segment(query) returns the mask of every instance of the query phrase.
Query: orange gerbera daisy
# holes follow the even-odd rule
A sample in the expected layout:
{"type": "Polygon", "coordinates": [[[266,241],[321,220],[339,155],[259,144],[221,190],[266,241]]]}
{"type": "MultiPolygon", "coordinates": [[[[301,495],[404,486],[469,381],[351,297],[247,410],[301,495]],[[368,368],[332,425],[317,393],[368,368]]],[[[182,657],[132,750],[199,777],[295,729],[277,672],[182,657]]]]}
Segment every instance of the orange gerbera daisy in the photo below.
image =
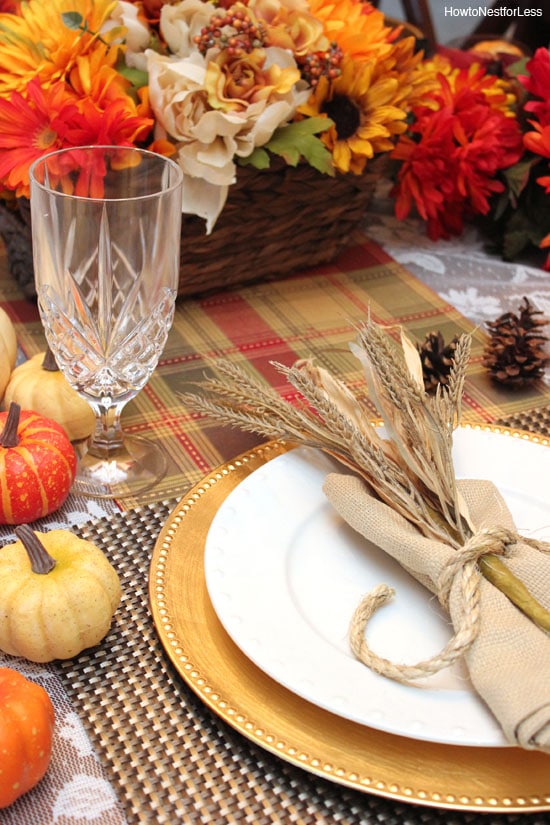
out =
{"type": "Polygon", "coordinates": [[[311,13],[324,24],[325,32],[328,39],[337,43],[345,53],[357,59],[368,59],[374,56],[378,59],[391,52],[393,43],[400,33],[400,29],[391,27],[386,24],[384,14],[363,0],[334,0],[328,4],[325,0],[310,0],[309,4],[311,13]]]}
{"type": "Polygon", "coordinates": [[[103,65],[93,76],[88,96],[83,91],[81,78],[90,79],[92,74],[86,58],[80,58],[79,64],[72,72],[77,92],[62,80],[43,89],[37,77],[30,82],[25,96],[13,91],[8,100],[0,97],[0,186],[15,192],[17,197],[29,197],[29,168],[34,160],[46,153],[64,147],[99,143],[130,146],[147,139],[155,122],[150,114],[146,93],[143,100],[137,103],[124,92],[123,82],[112,68],[103,65]]]}
{"type": "Polygon", "coordinates": [[[0,14],[0,97],[6,97],[14,90],[24,94],[30,80],[37,76],[44,88],[67,75],[80,55],[86,55],[98,45],[102,26],[117,4],[112,0],[30,0],[21,6],[20,15],[0,14]],[[83,24],[81,28],[72,28],[65,24],[62,16],[66,12],[82,18],[83,24]]]}
{"type": "Polygon", "coordinates": [[[64,144],[67,131],[79,116],[75,95],[69,91],[65,83],[59,82],[46,89],[41,89],[39,81],[35,79],[29,83],[26,97],[17,92],[13,92],[9,100],[0,98],[0,182],[8,189],[14,191],[17,197],[29,197],[29,182],[28,171],[34,160],[46,153],[61,148],[64,144]]]}
{"type": "Polygon", "coordinates": [[[143,119],[143,127],[145,131],[149,131],[153,124],[152,113],[148,103],[148,96],[146,86],[142,91],[142,95],[135,100],[131,83],[115,69],[116,55],[107,45],[99,44],[96,49],[88,55],[78,57],[76,63],[68,78],[70,85],[80,99],[89,98],[99,109],[104,110],[112,103],[116,101],[122,101],[128,117],[139,117],[143,119]]]}

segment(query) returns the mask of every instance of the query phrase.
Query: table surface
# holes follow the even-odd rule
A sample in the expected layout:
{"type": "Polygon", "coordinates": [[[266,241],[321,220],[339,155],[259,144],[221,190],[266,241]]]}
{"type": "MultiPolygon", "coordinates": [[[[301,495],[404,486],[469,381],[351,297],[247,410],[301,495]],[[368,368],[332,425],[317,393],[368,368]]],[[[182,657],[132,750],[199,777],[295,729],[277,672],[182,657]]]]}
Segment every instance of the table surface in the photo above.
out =
{"type": "MultiPolygon", "coordinates": [[[[173,670],[158,637],[148,605],[149,560],[162,525],[179,500],[212,469],[262,442],[258,437],[222,427],[184,408],[179,393],[194,389],[208,370],[208,359],[222,356],[246,367],[290,399],[293,395],[273,366],[274,360],[288,365],[301,358],[310,357],[357,388],[363,379],[348,346],[355,324],[369,313],[379,322],[402,325],[419,341],[431,330],[440,330],[447,341],[464,330],[473,334],[473,349],[464,395],[464,421],[500,424],[550,435],[549,375],[538,386],[514,392],[491,383],[481,359],[487,338],[483,324],[507,310],[516,311],[524,294],[550,316],[550,276],[524,264],[505,264],[488,256],[477,236],[470,234],[457,243],[433,245],[413,221],[400,226],[381,208],[369,214],[366,228],[334,263],[282,280],[255,284],[199,298],[178,301],[174,325],[159,366],[146,388],[128,405],[123,417],[125,429],[153,436],[165,447],[170,462],[165,480],[139,499],[107,503],[70,497],[58,513],[34,525],[38,530],[65,525],[102,546],[120,574],[124,594],[109,635],[99,646],[67,662],[41,666],[0,654],[0,663],[14,667],[44,685],[54,700],[57,718],[52,763],[42,783],[0,814],[1,825],[64,823],[202,822],[207,823],[329,823],[412,822],[463,823],[476,821],[479,813],[410,805],[382,795],[362,793],[319,778],[268,753],[234,731],[204,705],[173,670]]],[[[0,256],[0,303],[13,319],[23,359],[44,349],[44,338],[35,304],[26,300],[8,273],[5,256],[0,256]]],[[[485,813],[491,823],[544,822],[546,815],[485,813]]],[[[11,527],[0,528],[1,544],[12,541],[11,527]]]]}

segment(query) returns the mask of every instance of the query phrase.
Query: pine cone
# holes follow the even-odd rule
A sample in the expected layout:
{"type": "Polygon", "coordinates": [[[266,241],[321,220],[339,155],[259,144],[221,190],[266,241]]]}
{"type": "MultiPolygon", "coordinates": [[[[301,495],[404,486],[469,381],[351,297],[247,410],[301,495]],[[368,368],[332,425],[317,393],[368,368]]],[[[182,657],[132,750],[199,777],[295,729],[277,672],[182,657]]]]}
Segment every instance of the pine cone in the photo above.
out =
{"type": "Polygon", "coordinates": [[[550,360],[544,349],[544,344],[548,339],[540,330],[548,323],[548,319],[541,317],[542,313],[534,308],[525,296],[519,310],[519,316],[512,312],[505,313],[492,322],[485,323],[490,333],[490,339],[485,348],[482,363],[489,371],[491,379],[515,388],[520,388],[543,377],[545,364],[550,360]]]}
{"type": "Polygon", "coordinates": [[[421,345],[417,346],[420,356],[423,374],[425,391],[431,394],[435,393],[439,384],[445,386],[448,382],[449,375],[452,365],[458,337],[454,337],[450,343],[446,345],[441,331],[427,333],[424,341],[421,345]]]}

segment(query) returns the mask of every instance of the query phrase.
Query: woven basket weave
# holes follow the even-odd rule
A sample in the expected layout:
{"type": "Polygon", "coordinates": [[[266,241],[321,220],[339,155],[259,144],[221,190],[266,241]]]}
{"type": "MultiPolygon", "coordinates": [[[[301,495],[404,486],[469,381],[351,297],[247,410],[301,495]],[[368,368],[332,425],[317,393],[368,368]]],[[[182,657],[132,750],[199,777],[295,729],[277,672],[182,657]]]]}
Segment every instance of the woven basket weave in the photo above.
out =
{"type": "MultiPolygon", "coordinates": [[[[261,171],[248,167],[239,168],[236,182],[230,189],[228,200],[211,234],[206,236],[204,220],[184,214],[182,230],[181,263],[178,295],[193,296],[260,280],[277,279],[315,265],[332,261],[349,242],[351,234],[361,222],[380,173],[381,158],[370,165],[369,171],[360,176],[348,175],[326,176],[307,165],[290,167],[281,162],[261,171]]],[[[30,215],[28,201],[19,201],[16,212],[2,204],[0,211],[0,233],[6,246],[10,270],[28,297],[35,296],[31,248],[30,215]]]]}

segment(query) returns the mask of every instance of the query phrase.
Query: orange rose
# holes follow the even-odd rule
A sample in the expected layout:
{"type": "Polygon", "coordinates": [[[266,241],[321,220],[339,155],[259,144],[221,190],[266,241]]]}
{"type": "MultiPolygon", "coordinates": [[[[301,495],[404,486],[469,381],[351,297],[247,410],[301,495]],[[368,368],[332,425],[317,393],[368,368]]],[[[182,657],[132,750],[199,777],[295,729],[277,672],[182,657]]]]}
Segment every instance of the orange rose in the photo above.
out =
{"type": "Polygon", "coordinates": [[[248,9],[252,11],[257,20],[263,24],[266,30],[269,45],[287,49],[297,56],[301,56],[311,52],[326,50],[330,44],[324,33],[324,27],[321,21],[304,9],[296,8],[290,8],[289,4],[284,5],[278,0],[249,0],[248,9]]]}
{"type": "Polygon", "coordinates": [[[205,85],[208,95],[208,102],[213,108],[228,111],[244,111],[250,104],[262,101],[267,101],[287,94],[300,79],[299,69],[290,67],[284,69],[273,63],[266,68],[266,52],[260,48],[251,53],[236,57],[229,54],[227,50],[220,52],[213,61],[209,62],[206,73],[205,85]]]}

